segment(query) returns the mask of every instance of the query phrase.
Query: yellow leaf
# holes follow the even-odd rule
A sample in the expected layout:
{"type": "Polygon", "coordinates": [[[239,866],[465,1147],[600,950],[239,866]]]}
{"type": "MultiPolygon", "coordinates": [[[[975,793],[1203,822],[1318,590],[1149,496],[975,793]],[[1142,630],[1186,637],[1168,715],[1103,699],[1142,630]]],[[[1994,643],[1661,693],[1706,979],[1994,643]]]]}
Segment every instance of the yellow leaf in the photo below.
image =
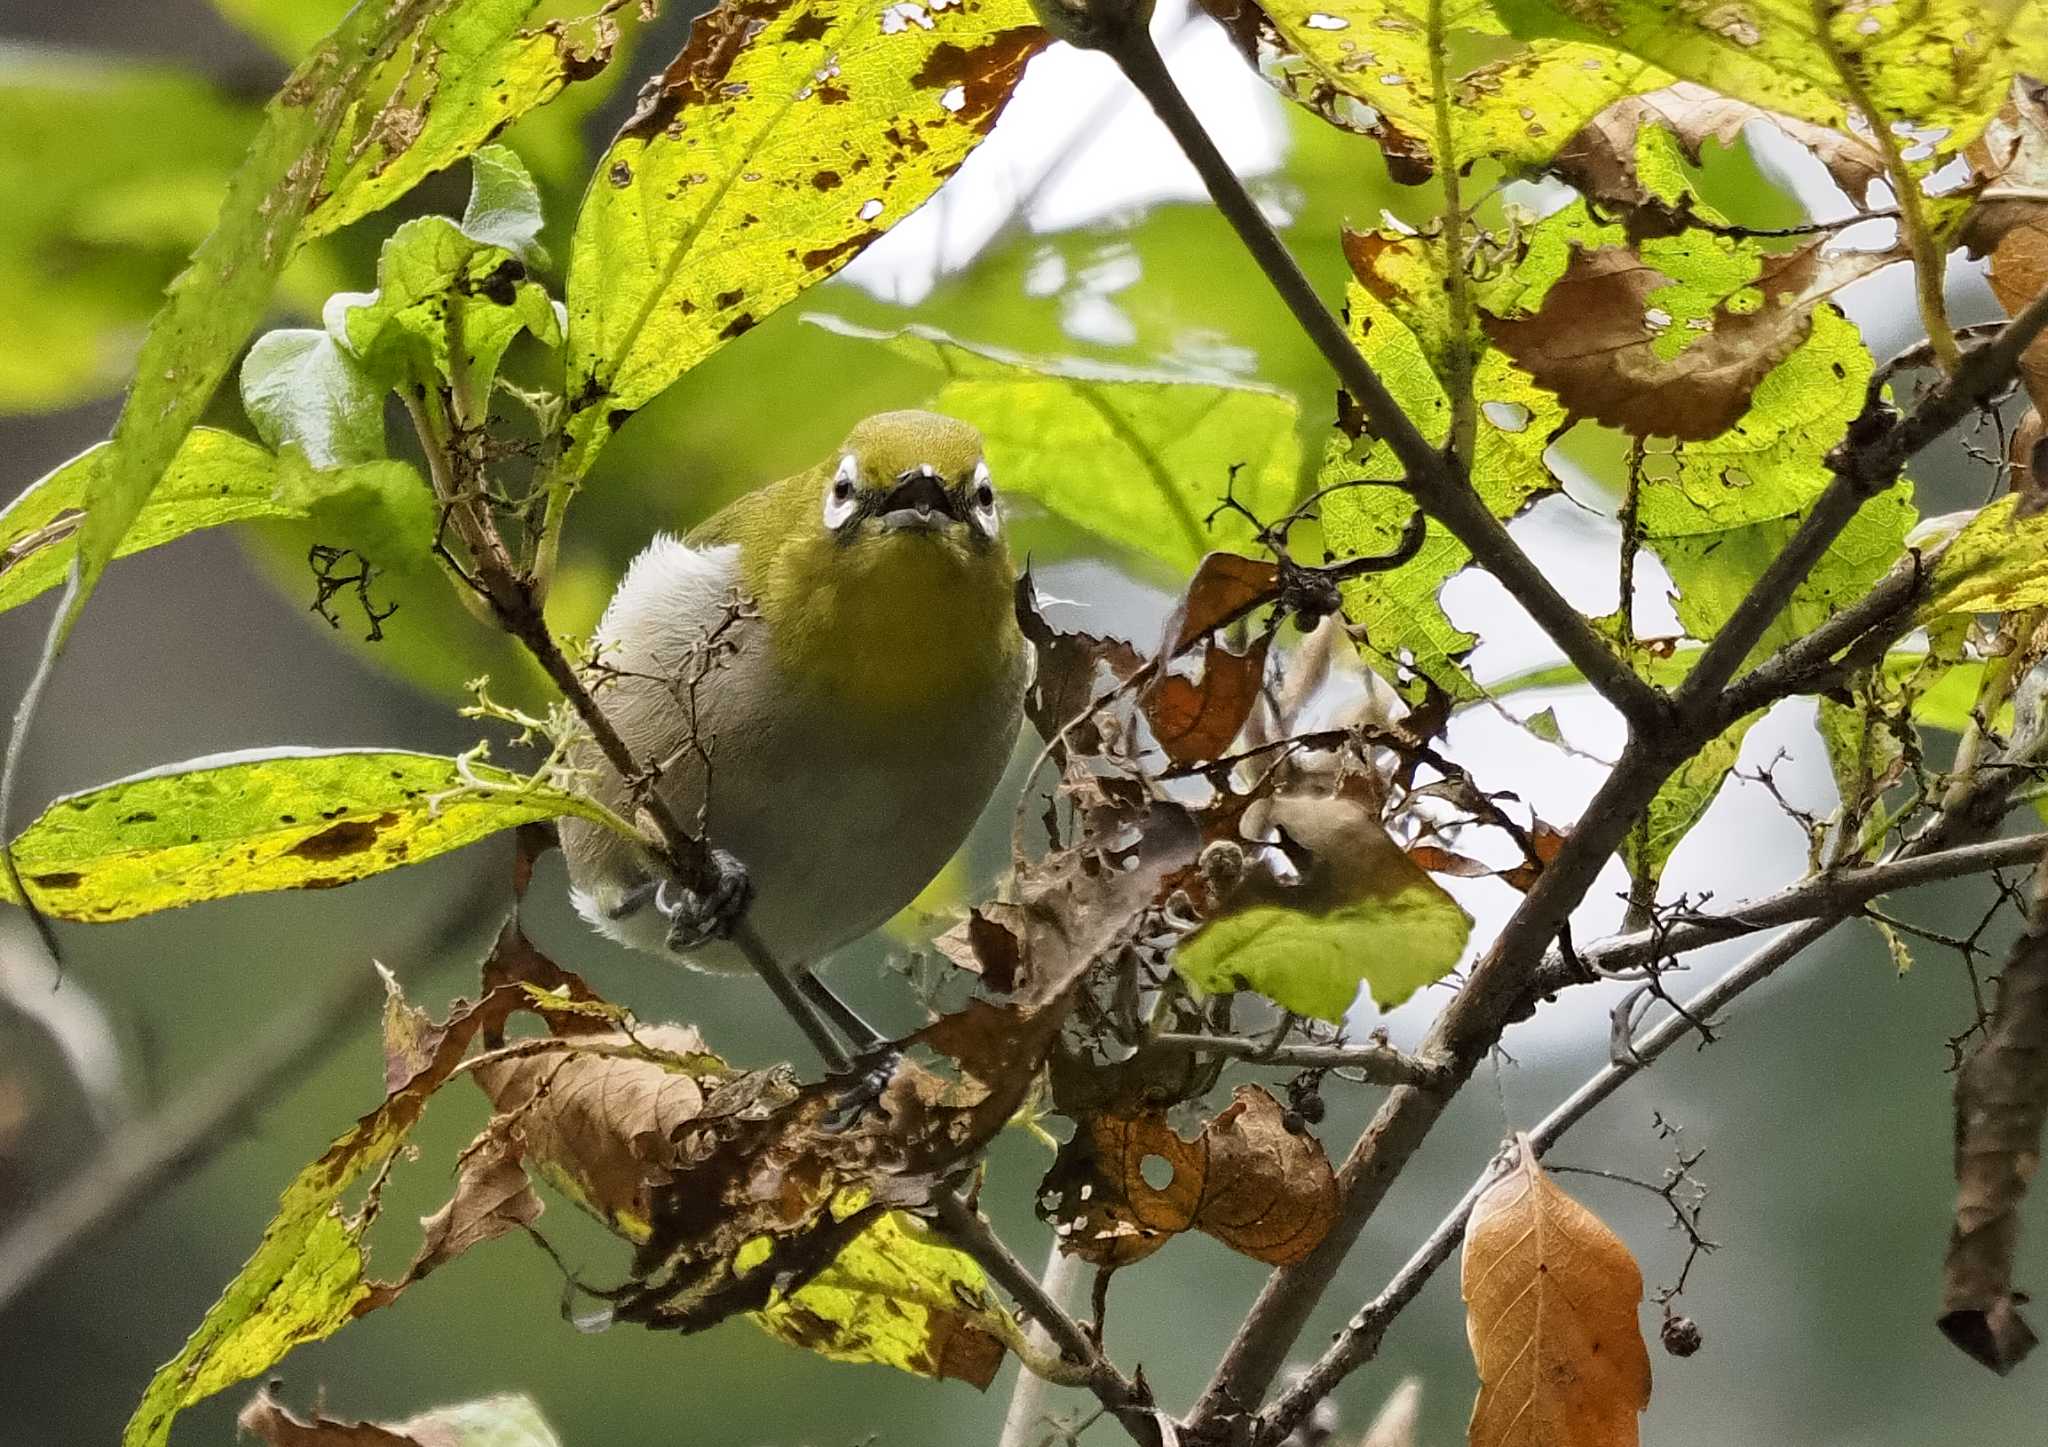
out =
{"type": "Polygon", "coordinates": [[[1557,1187],[1539,1166],[1527,1136],[1517,1135],[1508,1171],[1478,1197],[1466,1232],[1461,1291],[1467,1304],[1468,1334],[1481,1384],[1469,1427],[1470,1447],[1634,1447],[1639,1441],[1638,1415],[1649,1404],[1650,1363],[1638,1322],[1642,1274],[1624,1244],[1603,1222],[1557,1187]]]}
{"type": "Polygon", "coordinates": [[[601,157],[577,223],[567,288],[570,323],[570,474],[580,475],[617,425],[703,358],[839,268],[931,196],[993,125],[1029,60],[1047,41],[1026,0],[961,0],[923,5],[864,0],[727,0],[695,22],[688,43],[601,157]]]}

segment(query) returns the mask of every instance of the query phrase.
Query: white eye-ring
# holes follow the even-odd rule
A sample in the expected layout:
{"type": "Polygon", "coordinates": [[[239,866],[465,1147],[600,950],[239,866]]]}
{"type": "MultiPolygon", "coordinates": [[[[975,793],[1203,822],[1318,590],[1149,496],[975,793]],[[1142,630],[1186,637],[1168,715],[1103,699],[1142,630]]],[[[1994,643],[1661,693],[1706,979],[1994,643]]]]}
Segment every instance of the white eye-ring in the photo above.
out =
{"type": "Polygon", "coordinates": [[[997,498],[986,461],[978,461],[971,477],[968,489],[968,498],[974,520],[984,533],[994,534],[998,519],[997,498]]]}
{"type": "Polygon", "coordinates": [[[828,529],[837,529],[851,520],[858,511],[858,480],[859,465],[854,455],[848,454],[842,458],[826,491],[823,506],[823,522],[828,529]]]}

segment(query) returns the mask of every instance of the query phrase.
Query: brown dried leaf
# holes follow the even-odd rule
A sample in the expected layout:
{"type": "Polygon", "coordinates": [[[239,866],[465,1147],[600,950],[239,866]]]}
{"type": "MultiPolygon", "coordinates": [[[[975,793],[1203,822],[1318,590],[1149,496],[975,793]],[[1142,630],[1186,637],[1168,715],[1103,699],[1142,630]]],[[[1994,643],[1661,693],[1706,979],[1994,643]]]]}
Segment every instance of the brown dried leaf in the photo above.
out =
{"type": "Polygon", "coordinates": [[[347,1423],[317,1415],[310,1420],[299,1419],[265,1390],[254,1396],[237,1417],[238,1431],[252,1435],[270,1447],[423,1447],[414,1437],[367,1422],[347,1423]]]}
{"type": "Polygon", "coordinates": [[[1886,178],[1883,157],[1863,139],[1764,109],[1683,80],[1663,89],[1623,98],[1600,113],[1562,148],[1551,167],[1587,196],[1627,213],[1631,236],[1675,234],[1685,219],[1671,215],[1667,204],[1644,186],[1637,172],[1637,135],[1644,125],[1660,126],[1671,133],[1692,163],[1699,164],[1707,140],[1733,147],[1750,121],[1767,122],[1813,153],[1855,206],[1864,207],[1870,186],[1886,178]]]}
{"type": "Polygon", "coordinates": [[[1168,625],[1166,658],[1177,656],[1209,633],[1236,621],[1260,606],[1277,599],[1279,592],[1279,568],[1274,562],[1215,551],[1203,557],[1168,625]]]}
{"type": "Polygon", "coordinates": [[[1272,635],[1264,634],[1243,654],[1235,653],[1213,638],[1203,645],[1199,675],[1193,678],[1177,673],[1161,671],[1141,696],[1141,707],[1155,737],[1171,761],[1178,766],[1201,763],[1221,756],[1238,736],[1259,699],[1272,635]]]}
{"type": "Polygon", "coordinates": [[[435,1409],[387,1426],[365,1422],[347,1423],[316,1414],[311,1420],[301,1419],[285,1408],[266,1390],[257,1394],[243,1409],[236,1422],[241,1432],[255,1436],[270,1447],[479,1447],[486,1443],[518,1444],[522,1447],[553,1447],[556,1437],[530,1399],[513,1393],[435,1409]]]}
{"type": "MultiPolygon", "coordinates": [[[[2048,207],[2041,207],[2030,218],[2006,231],[1991,254],[1989,281],[1992,290],[2009,315],[2015,315],[2044,292],[2048,292],[2048,207]]],[[[2035,409],[2048,408],[2048,337],[2037,338],[2022,355],[2020,366],[2021,376],[2035,409]]]]}
{"type": "Polygon", "coordinates": [[[459,1161],[457,1185],[452,1197],[440,1210],[422,1220],[423,1243],[401,1281],[377,1288],[387,1301],[400,1290],[472,1248],[507,1233],[530,1226],[542,1213],[543,1204],[532,1190],[522,1162],[523,1147],[514,1122],[496,1116],[463,1152],[459,1161]]]}
{"type": "Polygon", "coordinates": [[[2013,1286],[2013,1275],[2025,1193],[2041,1162],[2044,1125],[2048,1125],[2048,955],[2048,926],[2038,892],[2030,925],[2008,958],[1984,1037],[1957,1075],[1955,1153],[1958,1194],[1953,1228],[1944,1263],[1941,1329],[1963,1352],[2001,1375],[2011,1372],[2038,1342],[2019,1310],[2027,1298],[2013,1286]]]}
{"type": "Polygon", "coordinates": [[[1709,325],[1669,359],[1658,354],[1659,341],[1669,322],[1659,320],[1656,296],[1672,280],[1624,246],[1574,251],[1563,276],[1545,294],[1540,309],[1526,317],[1484,317],[1487,335],[1579,418],[1590,418],[1640,437],[1705,440],[1722,434],[1748,411],[1754,390],[1767,374],[1807,339],[1813,308],[1833,292],[1895,259],[1890,252],[1825,253],[1820,241],[1767,257],[1751,290],[1761,291],[1762,302],[1736,310],[1726,300],[1711,313],[1709,325]]]}
{"type": "Polygon", "coordinates": [[[2032,517],[2048,507],[2048,426],[2037,406],[2029,410],[2015,429],[2009,444],[2010,490],[2020,499],[2013,512],[2016,520],[2032,517]]]}
{"type": "Polygon", "coordinates": [[[1025,711],[1041,738],[1051,744],[1065,728],[1069,740],[1081,753],[1094,753],[1098,745],[1091,725],[1081,716],[1107,691],[1101,675],[1106,673],[1115,684],[1129,679],[1144,666],[1144,659],[1128,641],[1079,631],[1065,632],[1053,627],[1039,611],[1033,579],[1028,569],[1019,577],[1014,594],[1016,618],[1037,659],[1033,678],[1025,700],[1025,711]]]}
{"type": "Polygon", "coordinates": [[[1481,1384],[1469,1427],[1470,1447],[1632,1447],[1639,1442],[1639,1415],[1650,1399],[1650,1363],[1638,1321],[1643,1279],[1633,1256],[1605,1224],[1556,1186],[1542,1170],[1526,1135],[1517,1135],[1508,1171],[1481,1194],[1470,1215],[1463,1252],[1462,1291],[1468,1311],[1468,1335],[1481,1384]]]}
{"type": "Polygon", "coordinates": [[[1054,1214],[1065,1250],[1098,1265],[1121,1266],[1143,1259],[1181,1231],[1198,1228],[1239,1252],[1274,1266],[1297,1262],[1322,1240],[1335,1220],[1336,1179],[1321,1145],[1310,1133],[1288,1131],[1280,1104],[1259,1086],[1239,1085],[1232,1102],[1191,1141],[1180,1138],[1161,1112],[1096,1116],[1062,1150],[1041,1187],[1041,1196],[1058,1199],[1054,1214]],[[1146,1180],[1146,1164],[1156,1158],[1171,1170],[1170,1180],[1156,1188],[1146,1180]]]}

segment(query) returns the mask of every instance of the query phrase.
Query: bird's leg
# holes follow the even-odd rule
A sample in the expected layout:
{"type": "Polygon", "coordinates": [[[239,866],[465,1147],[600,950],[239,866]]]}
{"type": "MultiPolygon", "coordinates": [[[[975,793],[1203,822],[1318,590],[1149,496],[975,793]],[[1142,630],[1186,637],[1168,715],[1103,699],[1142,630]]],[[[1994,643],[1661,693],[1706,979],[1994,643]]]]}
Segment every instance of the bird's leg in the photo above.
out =
{"type": "Polygon", "coordinates": [[[668,921],[667,946],[680,953],[730,935],[745,913],[754,892],[751,879],[743,864],[729,852],[714,848],[708,852],[714,875],[709,887],[701,891],[683,887],[669,878],[654,883],[653,901],[656,908],[668,921]]]}
{"type": "Polygon", "coordinates": [[[886,1038],[805,966],[797,966],[793,972],[799,992],[847,1038],[854,1053],[848,1069],[865,1067],[837,1096],[822,1123],[824,1130],[835,1132],[847,1129],[878,1104],[901,1060],[900,1052],[887,1045],[886,1038]]]}

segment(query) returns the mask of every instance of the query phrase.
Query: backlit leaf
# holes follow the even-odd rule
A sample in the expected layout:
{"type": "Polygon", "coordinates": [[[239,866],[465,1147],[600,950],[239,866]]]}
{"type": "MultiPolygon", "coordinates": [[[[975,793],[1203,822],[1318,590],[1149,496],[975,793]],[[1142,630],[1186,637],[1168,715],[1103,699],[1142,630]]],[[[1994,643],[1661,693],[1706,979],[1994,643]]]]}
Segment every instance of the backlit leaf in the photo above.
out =
{"type": "Polygon", "coordinates": [[[1654,886],[1673,852],[1712,804],[1739,755],[1742,741],[1758,715],[1743,719],[1702,747],[1667,778],[1647,808],[1633,825],[1618,852],[1633,878],[1654,886]]]}
{"type": "Polygon", "coordinates": [[[1972,140],[1995,110],[2021,60],[2023,35],[2014,22],[2030,6],[2026,0],[1932,0],[1912,5],[1863,4],[1856,0],[1735,0],[1730,3],[1675,6],[1664,0],[1496,0],[1495,8],[1517,34],[1586,40],[1612,46],[1718,92],[1837,130],[1851,130],[1850,117],[1867,100],[1877,111],[1870,122],[1911,129],[1900,143],[1908,161],[1927,166],[1972,140]]]}
{"type": "Polygon", "coordinates": [[[1254,877],[1238,890],[1224,910],[1178,944],[1174,968],[1195,987],[1211,994],[1250,989],[1299,1014],[1342,1024],[1363,982],[1381,1009],[1391,1009],[1456,965],[1471,927],[1470,916],[1357,805],[1343,799],[1284,798],[1274,801],[1272,823],[1290,840],[1300,878],[1291,884],[1254,877]]]}
{"type": "Polygon", "coordinates": [[[1649,1402],[1652,1374],[1637,1315],[1643,1291],[1641,1271],[1622,1241],[1593,1214],[1557,1187],[1538,1163],[1526,1136],[1517,1136],[1509,1168],[1475,1202],[1465,1232],[1461,1286],[1467,1309],[1468,1336],[1481,1384],[1468,1430],[1471,1447],[1633,1447],[1639,1440],[1639,1415],[1649,1402]]]}
{"type": "Polygon", "coordinates": [[[992,127],[1028,61],[1047,41],[1025,0],[964,0],[927,9],[871,0],[727,0],[694,23],[689,41],[600,159],[575,229],[568,281],[571,473],[579,475],[618,424],[702,359],[838,268],[929,197],[992,127]]]}
{"type": "MultiPolygon", "coordinates": [[[[433,512],[428,492],[409,464],[383,460],[321,473],[293,452],[278,456],[232,434],[209,427],[193,429],[115,552],[118,557],[161,545],[200,529],[254,519],[305,518],[330,509],[350,509],[363,519],[382,518],[381,540],[424,549],[430,541],[433,512]]],[[[0,610],[14,607],[61,583],[72,562],[94,471],[106,456],[107,444],[99,444],[28,487],[0,512],[0,610]]]]}
{"type": "Polygon", "coordinates": [[[1475,35],[1493,38],[1490,49],[1499,51],[1501,26],[1488,4],[1457,0],[1202,0],[1252,64],[1282,93],[1334,124],[1373,136],[1386,153],[1390,172],[1399,180],[1418,181],[1441,163],[1461,168],[1488,157],[1516,168],[1544,161],[1584,123],[1621,94],[1662,84],[1665,76],[1643,62],[1599,46],[1544,40],[1466,71],[1460,61],[1475,35]]]}
{"type": "MultiPolygon", "coordinates": [[[[283,889],[332,887],[446,852],[523,823],[570,814],[602,821],[602,812],[579,798],[486,765],[469,766],[467,780],[455,759],[393,751],[280,750],[221,755],[141,775],[59,799],[11,841],[20,872],[42,911],[57,918],[103,923],[231,895],[283,889]]],[[[0,900],[20,902],[0,879],[0,900]]]]}
{"type": "MultiPolygon", "coordinates": [[[[244,408],[261,439],[275,450],[295,445],[315,467],[334,468],[385,457],[384,405],[387,388],[325,330],[296,328],[274,330],[259,337],[246,354],[239,378],[244,408]]],[[[168,475],[158,491],[171,484],[168,475]]]]}
{"type": "Polygon", "coordinates": [[[1934,563],[1926,599],[1918,610],[1923,619],[1951,613],[1989,613],[2048,605],[2048,512],[2021,518],[2017,516],[2018,498],[2008,495],[1976,512],[1934,563]]]}
{"type": "Polygon", "coordinates": [[[536,0],[471,0],[442,10],[410,54],[404,77],[341,157],[314,200],[304,228],[306,237],[324,235],[391,203],[427,177],[477,150],[520,116],[554,98],[566,86],[601,74],[611,62],[622,19],[629,24],[642,13],[637,0],[590,0],[591,15],[527,26],[536,0]]]}

